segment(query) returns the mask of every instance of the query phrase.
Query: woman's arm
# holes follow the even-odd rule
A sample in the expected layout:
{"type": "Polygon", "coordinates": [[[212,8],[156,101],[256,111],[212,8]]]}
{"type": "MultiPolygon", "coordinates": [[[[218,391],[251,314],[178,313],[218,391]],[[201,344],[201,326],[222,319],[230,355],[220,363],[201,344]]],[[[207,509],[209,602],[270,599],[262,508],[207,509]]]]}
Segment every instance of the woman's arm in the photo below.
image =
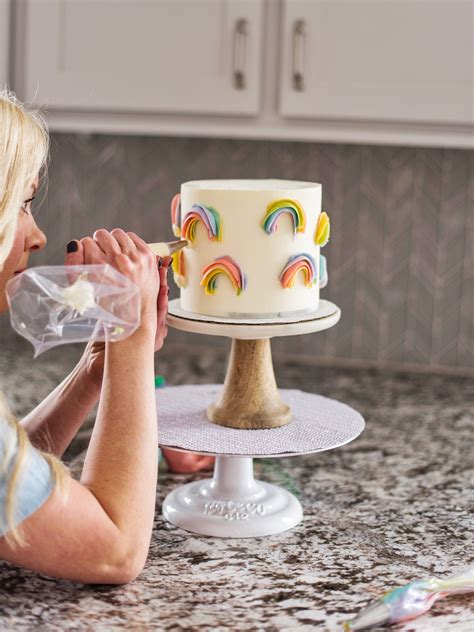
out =
{"type": "Polygon", "coordinates": [[[141,329],[127,340],[108,345],[104,375],[104,386],[95,427],[88,451],[81,482],[68,480],[68,494],[63,498],[56,490],[40,509],[22,523],[22,533],[29,546],[12,548],[6,543],[5,538],[0,538],[0,558],[45,574],[89,583],[122,583],[130,581],[142,570],[147,555],[154,516],[157,470],[157,428],[153,373],[153,346],[155,332],[141,329]]]}
{"type": "Polygon", "coordinates": [[[158,459],[158,442],[157,419],[154,379],[154,343],[155,331],[144,327],[137,334],[119,344],[107,345],[103,390],[96,423],[84,465],[81,481],[97,498],[107,514],[122,532],[126,532],[129,546],[129,554],[143,566],[148,551],[149,539],[143,537],[144,532],[151,535],[154,514],[158,459]],[[126,397],[116,397],[123,390],[127,390],[126,397]]]}
{"type": "MultiPolygon", "coordinates": [[[[107,345],[102,391],[96,423],[88,451],[81,483],[68,479],[68,494],[62,497],[56,490],[41,507],[21,524],[23,536],[28,543],[26,547],[13,547],[0,537],[0,558],[49,575],[85,582],[106,583],[123,583],[131,580],[142,570],[148,551],[154,514],[157,470],[157,428],[153,361],[155,337],[158,319],[156,309],[159,281],[155,260],[142,241],[134,236],[132,242],[123,231],[112,231],[117,243],[113,244],[103,230],[99,236],[104,256],[97,252],[91,240],[87,241],[88,259],[95,263],[105,258],[126,274],[139,286],[142,294],[142,326],[127,340],[107,345]]],[[[166,295],[161,291],[157,305],[166,305],[166,295]]]]}
{"type": "Polygon", "coordinates": [[[84,355],[71,373],[32,411],[20,422],[26,430],[33,445],[38,449],[49,452],[59,457],[64,453],[89,413],[99,400],[100,392],[100,385],[89,377],[84,355]]]}

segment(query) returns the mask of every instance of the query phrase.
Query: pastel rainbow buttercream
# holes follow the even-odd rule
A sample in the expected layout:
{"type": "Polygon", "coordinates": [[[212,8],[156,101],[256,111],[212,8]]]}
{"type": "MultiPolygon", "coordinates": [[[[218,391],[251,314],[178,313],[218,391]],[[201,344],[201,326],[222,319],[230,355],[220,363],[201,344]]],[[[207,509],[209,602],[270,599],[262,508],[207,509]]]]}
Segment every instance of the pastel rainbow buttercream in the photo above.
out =
{"type": "Polygon", "coordinates": [[[172,228],[173,232],[176,237],[181,237],[181,197],[179,193],[173,197],[171,204],[171,210],[172,228]]]}
{"type": "Polygon", "coordinates": [[[318,246],[323,247],[328,243],[330,235],[330,222],[328,214],[325,212],[321,212],[318,221],[315,237],[315,242],[318,246]]]}
{"type": "Polygon", "coordinates": [[[217,280],[220,275],[224,275],[230,280],[237,295],[239,295],[246,289],[247,283],[247,277],[243,272],[239,264],[229,256],[224,256],[217,259],[212,263],[204,268],[202,272],[202,277],[200,285],[204,288],[205,294],[210,295],[214,295],[217,287],[217,280]]]}
{"type": "Polygon", "coordinates": [[[186,286],[185,265],[185,255],[183,250],[180,250],[172,255],[172,263],[171,265],[174,277],[175,282],[179,288],[183,288],[186,286]]]}
{"type": "Polygon", "coordinates": [[[186,214],[181,228],[182,238],[186,239],[192,243],[195,239],[198,222],[202,222],[207,231],[210,241],[221,241],[222,237],[222,222],[219,213],[212,207],[193,204],[192,209],[186,214]]]}
{"type": "Polygon", "coordinates": [[[297,201],[289,199],[280,199],[282,200],[277,200],[268,205],[266,214],[263,221],[262,226],[266,233],[269,234],[275,233],[278,227],[279,218],[284,214],[289,214],[293,221],[294,234],[304,232],[306,227],[306,215],[304,209],[297,201]]]}
{"type": "Polygon", "coordinates": [[[307,287],[311,287],[317,282],[317,270],[314,258],[309,253],[302,253],[290,257],[280,276],[280,280],[281,284],[285,289],[293,287],[297,276],[300,271],[302,271],[304,275],[304,282],[307,287]]]}

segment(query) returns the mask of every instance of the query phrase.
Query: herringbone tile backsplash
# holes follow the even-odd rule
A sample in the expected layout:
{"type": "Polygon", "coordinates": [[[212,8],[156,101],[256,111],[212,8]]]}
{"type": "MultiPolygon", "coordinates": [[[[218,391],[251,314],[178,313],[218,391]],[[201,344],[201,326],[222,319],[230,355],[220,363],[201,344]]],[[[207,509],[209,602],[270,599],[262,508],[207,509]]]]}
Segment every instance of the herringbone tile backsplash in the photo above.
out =
{"type": "MultiPolygon", "coordinates": [[[[474,261],[473,254],[474,232],[474,153],[460,150],[403,148],[282,142],[199,139],[65,135],[53,135],[48,189],[37,219],[50,238],[47,249],[35,258],[36,263],[61,263],[66,241],[89,234],[99,227],[132,229],[151,242],[170,237],[169,202],[183,180],[211,178],[282,178],[319,181],[323,186],[323,206],[332,219],[332,238],[325,251],[328,260],[329,284],[321,295],[341,306],[343,315],[339,324],[327,332],[276,340],[273,345],[276,350],[328,358],[348,358],[384,363],[418,364],[433,367],[474,367],[474,261]]],[[[170,331],[169,339],[197,345],[227,343],[224,339],[170,331]]]]}

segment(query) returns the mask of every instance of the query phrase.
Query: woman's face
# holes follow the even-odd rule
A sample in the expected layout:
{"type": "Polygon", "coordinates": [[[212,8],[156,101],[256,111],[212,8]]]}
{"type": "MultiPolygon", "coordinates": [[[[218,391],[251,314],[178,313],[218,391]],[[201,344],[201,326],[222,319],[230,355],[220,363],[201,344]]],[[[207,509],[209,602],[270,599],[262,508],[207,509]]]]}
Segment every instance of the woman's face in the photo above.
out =
{"type": "MultiPolygon", "coordinates": [[[[6,299],[5,288],[9,279],[26,269],[28,265],[28,261],[31,251],[40,250],[46,245],[46,237],[37,225],[31,212],[31,201],[19,209],[19,215],[15,237],[12,249],[9,254],[0,273],[0,312],[8,311],[8,305],[6,299]]],[[[26,193],[25,202],[34,198],[38,185],[38,177],[26,193]]]]}

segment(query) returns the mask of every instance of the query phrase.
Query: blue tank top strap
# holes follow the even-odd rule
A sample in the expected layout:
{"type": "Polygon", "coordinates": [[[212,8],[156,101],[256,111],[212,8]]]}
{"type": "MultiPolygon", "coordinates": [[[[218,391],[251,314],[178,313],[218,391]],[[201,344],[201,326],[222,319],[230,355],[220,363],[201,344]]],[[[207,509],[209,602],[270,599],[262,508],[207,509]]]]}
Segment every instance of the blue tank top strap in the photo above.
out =
{"type": "MultiPolygon", "coordinates": [[[[29,443],[24,458],[19,477],[15,486],[14,499],[14,516],[13,525],[17,526],[24,520],[36,511],[49,497],[54,487],[54,483],[49,465],[42,455],[29,443]]],[[[2,418],[0,418],[0,537],[7,532],[6,500],[8,488],[18,451],[18,443],[15,429],[2,418]]]]}

